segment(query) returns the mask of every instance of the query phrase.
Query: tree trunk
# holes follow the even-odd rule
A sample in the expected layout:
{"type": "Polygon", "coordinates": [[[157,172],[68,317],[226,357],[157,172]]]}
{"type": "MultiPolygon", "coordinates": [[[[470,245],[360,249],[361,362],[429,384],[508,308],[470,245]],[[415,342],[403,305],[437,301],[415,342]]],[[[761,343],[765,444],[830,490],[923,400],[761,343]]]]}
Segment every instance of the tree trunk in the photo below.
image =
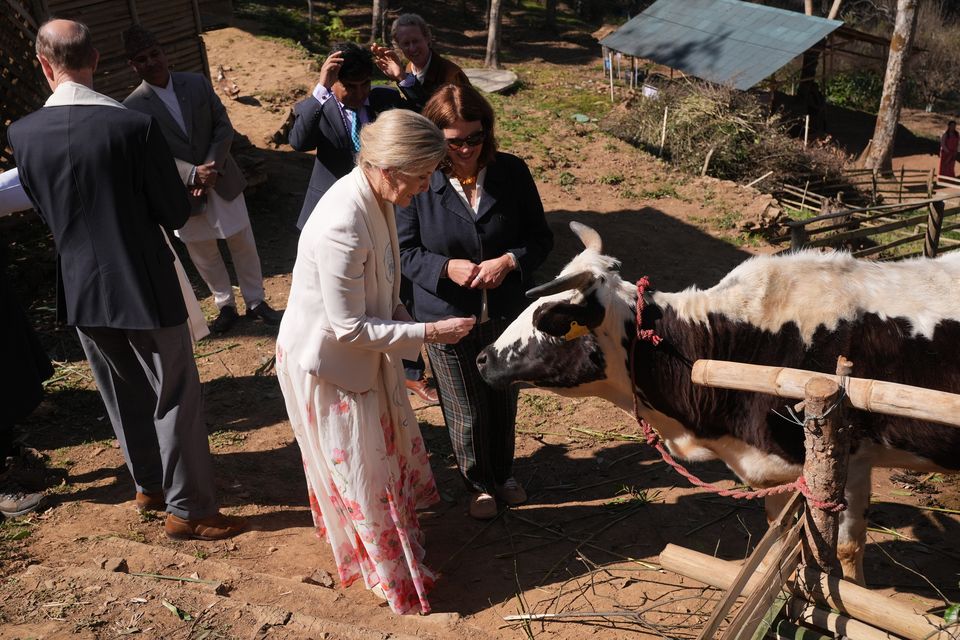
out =
{"type": "Polygon", "coordinates": [[[500,40],[501,22],[500,12],[502,0],[490,0],[490,11],[488,23],[488,33],[486,53],[484,65],[486,68],[499,69],[500,40]]]}
{"type": "Polygon", "coordinates": [[[372,16],[370,42],[372,43],[381,41],[381,12],[381,0],[373,0],[372,7],[372,16]]]}
{"type": "Polygon", "coordinates": [[[552,32],[556,32],[556,16],[557,0],[545,0],[545,28],[552,32]]]}
{"type": "Polygon", "coordinates": [[[313,0],[307,0],[308,10],[308,25],[311,31],[314,23],[314,11],[313,0]]]}
{"type": "Polygon", "coordinates": [[[891,155],[897,126],[903,102],[904,68],[910,53],[916,29],[918,0],[898,0],[894,31],[891,42],[881,101],[870,151],[864,161],[864,168],[885,170],[891,168],[891,155]]]}

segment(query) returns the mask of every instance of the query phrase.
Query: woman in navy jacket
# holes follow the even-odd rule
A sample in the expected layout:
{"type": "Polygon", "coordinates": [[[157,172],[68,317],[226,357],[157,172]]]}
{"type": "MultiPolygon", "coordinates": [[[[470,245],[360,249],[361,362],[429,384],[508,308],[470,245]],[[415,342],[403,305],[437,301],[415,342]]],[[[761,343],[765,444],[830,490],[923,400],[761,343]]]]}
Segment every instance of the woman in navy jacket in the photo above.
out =
{"type": "Polygon", "coordinates": [[[531,286],[532,275],[553,247],[553,239],[535,183],[525,163],[515,156],[497,151],[493,110],[487,101],[471,86],[446,85],[437,91],[421,112],[444,132],[448,145],[447,159],[431,177],[429,190],[413,198],[411,205],[396,211],[403,274],[413,283],[414,308],[418,321],[430,321],[453,316],[476,316],[477,324],[468,336],[456,345],[427,345],[440,396],[441,406],[461,474],[472,495],[468,511],[474,518],[487,519],[497,516],[496,495],[511,506],[526,501],[526,493],[512,475],[517,388],[495,389],[487,385],[478,372],[475,360],[478,352],[495,340],[527,304],[523,293],[531,286]]]}

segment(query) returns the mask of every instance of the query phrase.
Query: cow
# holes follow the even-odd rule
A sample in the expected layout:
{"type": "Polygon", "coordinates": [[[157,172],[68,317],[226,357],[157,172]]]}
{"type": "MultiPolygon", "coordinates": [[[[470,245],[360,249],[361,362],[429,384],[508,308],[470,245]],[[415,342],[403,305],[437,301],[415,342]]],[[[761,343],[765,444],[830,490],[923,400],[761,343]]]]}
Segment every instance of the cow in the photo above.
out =
{"type": "MultiPolygon", "coordinates": [[[[852,375],[960,393],[960,252],[937,258],[884,263],[857,260],[845,252],[823,253],[808,250],[776,256],[757,256],[746,260],[709,289],[693,287],[677,292],[645,291],[641,327],[658,335],[662,341],[637,341],[633,360],[635,387],[631,384],[630,351],[636,331],[637,287],[618,276],[619,261],[602,253],[602,239],[593,229],[572,221],[570,225],[585,247],[554,280],[527,293],[536,300],[476,360],[483,376],[492,386],[524,382],[571,397],[601,396],[632,414],[635,393],[639,414],[657,429],[672,456],[691,461],[721,459],[743,482],[760,489],[795,480],[802,472],[804,452],[802,429],[787,420],[783,400],[769,395],[703,387],[691,383],[691,366],[697,359],[715,359],[833,373],[840,354],[853,361],[852,375]]],[[[841,515],[837,554],[845,577],[863,584],[863,556],[872,467],[893,467],[942,472],[960,471],[960,428],[853,410],[848,415],[855,428],[845,493],[847,508],[841,515]]],[[[768,498],[768,517],[784,502],[768,498]]]]}

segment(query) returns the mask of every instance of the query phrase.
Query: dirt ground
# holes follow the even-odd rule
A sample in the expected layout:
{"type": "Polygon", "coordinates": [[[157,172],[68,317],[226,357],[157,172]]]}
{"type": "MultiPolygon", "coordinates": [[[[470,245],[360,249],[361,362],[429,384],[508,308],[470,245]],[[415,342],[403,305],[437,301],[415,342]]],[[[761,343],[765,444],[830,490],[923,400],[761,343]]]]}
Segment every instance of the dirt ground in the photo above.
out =
{"type": "MultiPolygon", "coordinates": [[[[38,515],[5,524],[1,531],[0,638],[113,638],[125,635],[173,638],[471,638],[694,637],[721,593],[658,568],[658,553],[670,542],[732,560],[745,558],[766,527],[760,506],[695,491],[640,442],[633,418],[597,399],[568,399],[532,389],[521,393],[515,473],[530,493],[530,501],[486,524],[471,520],[438,408],[414,402],[443,501],[423,515],[429,564],[440,572],[429,616],[396,617],[363,587],[340,588],[329,548],[313,534],[299,454],[269,362],[274,349],[274,331],[243,321],[226,336],[205,339],[196,346],[219,491],[226,512],[247,516],[252,530],[226,542],[174,542],[164,537],[160,519],[136,514],[130,479],[73,334],[52,326],[47,291],[53,270],[14,262],[21,285],[41,292],[31,308],[52,354],[61,364],[47,399],[25,426],[29,442],[47,462],[20,462],[19,479],[48,490],[48,508],[38,515]],[[635,617],[581,618],[525,626],[502,619],[518,612],[606,612],[634,611],[635,617]]],[[[596,227],[605,238],[607,252],[622,259],[625,278],[648,274],[659,289],[710,285],[751,254],[771,248],[737,244],[736,234],[717,223],[728,212],[766,206],[763,194],[728,183],[673,175],[663,164],[613,139],[557,119],[541,143],[551,152],[545,157],[530,146],[512,148],[534,167],[558,246],[541,274],[549,278],[579,249],[566,224],[574,219],[596,227]],[[637,198],[602,178],[613,174],[627,175],[637,198]],[[576,180],[572,187],[556,178],[556,157],[576,180]]],[[[263,142],[315,81],[316,71],[297,49],[253,36],[254,25],[241,24],[205,34],[211,68],[222,63],[241,87],[242,99],[226,103],[235,127],[259,147],[270,180],[247,198],[265,272],[268,302],[284,308],[298,240],[294,225],[314,158],[263,142]]],[[[871,588],[924,612],[943,607],[941,598],[960,601],[960,516],[960,492],[955,478],[876,471],[867,563],[871,588]]],[[[563,70],[602,95],[602,78],[592,81],[598,55],[578,33],[561,40],[528,38],[512,52],[524,64],[563,70]]],[[[19,224],[15,256],[41,253],[44,235],[37,222],[19,224]]],[[[476,64],[480,31],[446,35],[456,56],[476,64]]],[[[700,477],[732,487],[731,474],[719,463],[693,465],[700,477]]],[[[213,315],[212,299],[195,273],[190,274],[207,313],[213,315]]],[[[522,78],[527,88],[539,82],[533,74],[522,78]]]]}

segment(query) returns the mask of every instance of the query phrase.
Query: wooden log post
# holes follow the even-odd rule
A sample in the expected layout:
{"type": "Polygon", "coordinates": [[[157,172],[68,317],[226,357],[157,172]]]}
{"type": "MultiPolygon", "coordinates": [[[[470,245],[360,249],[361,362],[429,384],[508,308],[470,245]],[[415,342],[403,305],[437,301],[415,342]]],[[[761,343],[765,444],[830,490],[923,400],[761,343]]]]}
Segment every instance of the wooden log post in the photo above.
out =
{"type": "Polygon", "coordinates": [[[794,226],[791,226],[790,230],[791,250],[797,251],[803,248],[809,240],[808,235],[806,231],[806,227],[802,224],[798,224],[794,226]]]}
{"type": "Polygon", "coordinates": [[[936,257],[938,251],[945,210],[944,202],[930,202],[928,205],[929,210],[928,214],[924,246],[924,256],[928,258],[932,258],[936,257]]]}
{"type": "MultiPolygon", "coordinates": [[[[846,482],[849,451],[849,430],[844,428],[843,415],[843,399],[840,386],[833,380],[822,377],[815,377],[805,384],[805,448],[804,477],[811,493],[817,500],[836,505],[842,501],[846,482]]],[[[807,564],[818,567],[822,572],[837,575],[843,574],[837,556],[837,546],[839,521],[838,512],[813,504],[809,498],[805,515],[805,532],[807,564]]]]}

